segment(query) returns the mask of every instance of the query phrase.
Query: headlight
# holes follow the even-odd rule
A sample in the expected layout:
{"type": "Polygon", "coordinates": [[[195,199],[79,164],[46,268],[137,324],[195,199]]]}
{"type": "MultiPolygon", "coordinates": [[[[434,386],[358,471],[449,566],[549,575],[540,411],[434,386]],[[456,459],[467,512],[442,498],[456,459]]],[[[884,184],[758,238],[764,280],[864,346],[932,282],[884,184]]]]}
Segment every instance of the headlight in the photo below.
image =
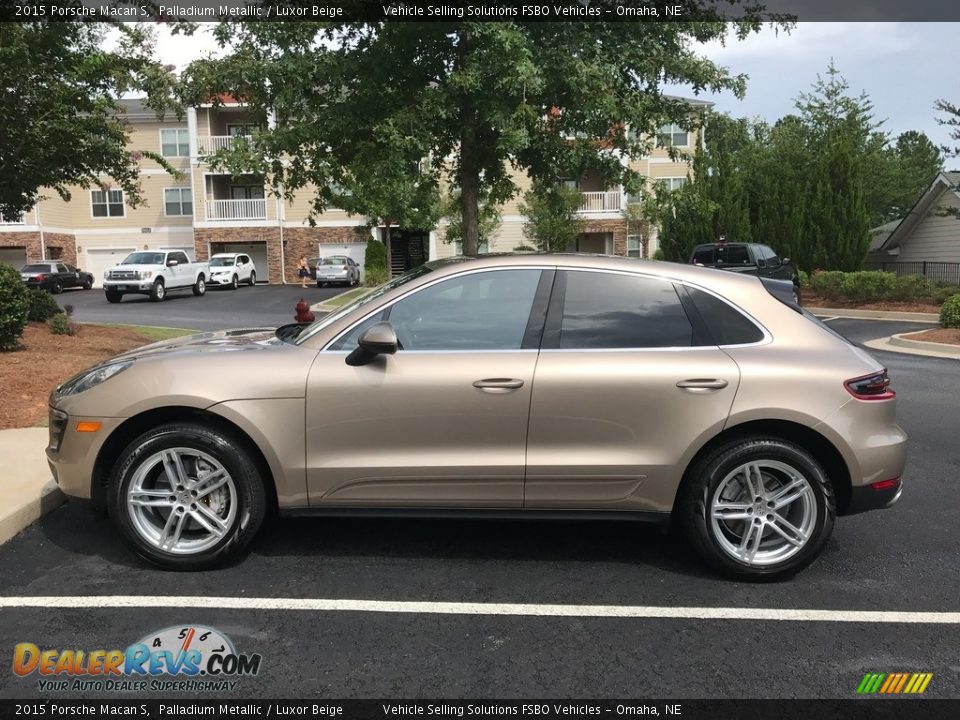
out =
{"type": "Polygon", "coordinates": [[[77,375],[63,383],[58,389],[59,396],[68,396],[78,394],[104,382],[115,375],[127,369],[132,365],[133,361],[129,360],[98,366],[77,375]]]}
{"type": "Polygon", "coordinates": [[[139,274],[139,278],[142,279],[148,279],[152,277],[153,273],[153,271],[141,271],[139,274]]]}
{"type": "Polygon", "coordinates": [[[109,279],[110,272],[109,270],[105,270],[103,274],[104,280],[109,279]]]}

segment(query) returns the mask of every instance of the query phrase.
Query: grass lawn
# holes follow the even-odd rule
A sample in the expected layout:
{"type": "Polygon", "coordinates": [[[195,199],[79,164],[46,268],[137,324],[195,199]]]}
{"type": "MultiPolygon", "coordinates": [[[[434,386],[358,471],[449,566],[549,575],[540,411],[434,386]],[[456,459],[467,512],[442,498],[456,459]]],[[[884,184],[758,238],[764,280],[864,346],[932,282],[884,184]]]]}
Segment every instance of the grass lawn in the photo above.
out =
{"type": "Polygon", "coordinates": [[[123,328],[135,333],[151,343],[199,333],[201,331],[186,329],[133,325],[102,323],[95,324],[102,327],[114,327],[123,328]]]}
{"type": "Polygon", "coordinates": [[[371,288],[359,288],[350,290],[322,302],[322,305],[332,308],[338,308],[369,292],[371,288]]]}

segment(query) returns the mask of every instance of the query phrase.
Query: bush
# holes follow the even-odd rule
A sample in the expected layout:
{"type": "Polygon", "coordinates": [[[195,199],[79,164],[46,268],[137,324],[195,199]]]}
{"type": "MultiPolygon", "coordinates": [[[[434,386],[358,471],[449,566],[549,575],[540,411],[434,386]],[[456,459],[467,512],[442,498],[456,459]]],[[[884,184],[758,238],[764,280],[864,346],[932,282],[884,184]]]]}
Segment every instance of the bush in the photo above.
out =
{"type": "Polygon", "coordinates": [[[939,286],[941,287],[936,287],[930,292],[930,296],[934,303],[935,304],[944,304],[949,298],[960,295],[960,287],[954,286],[939,286]]]}
{"type": "Polygon", "coordinates": [[[28,289],[29,307],[28,320],[31,322],[44,322],[61,312],[61,309],[50,293],[34,288],[28,289]]]}
{"type": "Polygon", "coordinates": [[[11,350],[17,347],[30,313],[30,297],[27,289],[23,283],[19,271],[8,265],[0,264],[0,350],[11,350]]]}
{"type": "Polygon", "coordinates": [[[955,294],[946,300],[943,305],[940,312],[940,322],[944,328],[960,328],[960,294],[955,294]]]}
{"type": "Polygon", "coordinates": [[[663,250],[661,248],[657,248],[653,254],[652,259],[661,261],[665,259],[665,255],[663,250]]]}
{"type": "Polygon", "coordinates": [[[802,270],[797,270],[797,274],[801,287],[809,287],[810,283],[810,276],[806,271],[802,270]]]}
{"type": "Polygon", "coordinates": [[[838,271],[817,271],[810,278],[809,283],[811,290],[817,295],[826,299],[840,299],[844,294],[843,286],[846,273],[838,271]]]}
{"type": "Polygon", "coordinates": [[[52,334],[59,335],[69,335],[71,336],[76,334],[76,327],[66,314],[61,312],[56,314],[48,321],[48,325],[52,334]]]}
{"type": "Polygon", "coordinates": [[[525,244],[521,244],[513,247],[513,252],[536,252],[537,248],[530,245],[525,244]]]}
{"type": "Polygon", "coordinates": [[[890,296],[894,299],[901,300],[915,300],[918,298],[926,297],[930,295],[932,291],[932,287],[930,282],[925,276],[913,274],[915,275],[906,275],[895,279],[890,296]]]}
{"type": "Polygon", "coordinates": [[[857,272],[846,273],[842,281],[842,289],[845,296],[851,300],[860,301],[865,301],[890,298],[894,288],[896,277],[893,273],[878,271],[859,271],[857,272]]]}
{"type": "Polygon", "coordinates": [[[370,287],[374,287],[382,284],[388,280],[386,267],[375,267],[365,266],[364,285],[370,287]]]}
{"type": "Polygon", "coordinates": [[[385,271],[387,267],[386,249],[384,244],[378,240],[372,238],[368,240],[365,252],[365,258],[364,262],[365,268],[365,272],[369,273],[372,270],[381,269],[385,271]]]}

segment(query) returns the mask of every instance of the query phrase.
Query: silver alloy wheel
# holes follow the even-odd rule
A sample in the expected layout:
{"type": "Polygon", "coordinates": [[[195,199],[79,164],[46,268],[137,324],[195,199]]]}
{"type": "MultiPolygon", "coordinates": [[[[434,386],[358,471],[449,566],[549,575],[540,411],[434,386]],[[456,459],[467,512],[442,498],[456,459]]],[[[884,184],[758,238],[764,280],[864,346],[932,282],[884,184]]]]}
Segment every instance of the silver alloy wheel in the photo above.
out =
{"type": "Polygon", "coordinates": [[[742,464],[727,474],[717,487],[710,505],[710,529],[722,550],[738,561],[753,566],[767,566],[782,562],[799,552],[811,538],[817,521],[818,511],[813,487],[809,479],[798,469],[784,462],[772,460],[757,460],[742,464]]]}
{"type": "Polygon", "coordinates": [[[177,447],[154,453],[139,464],[126,492],[128,513],[133,527],[143,540],[161,551],[176,555],[191,555],[203,552],[218,544],[231,528],[236,517],[238,501],[236,488],[231,476],[221,463],[205,452],[191,448],[177,447]]]}
{"type": "Polygon", "coordinates": [[[156,282],[156,289],[155,293],[157,298],[162,300],[165,296],[165,285],[161,282],[156,282]]]}

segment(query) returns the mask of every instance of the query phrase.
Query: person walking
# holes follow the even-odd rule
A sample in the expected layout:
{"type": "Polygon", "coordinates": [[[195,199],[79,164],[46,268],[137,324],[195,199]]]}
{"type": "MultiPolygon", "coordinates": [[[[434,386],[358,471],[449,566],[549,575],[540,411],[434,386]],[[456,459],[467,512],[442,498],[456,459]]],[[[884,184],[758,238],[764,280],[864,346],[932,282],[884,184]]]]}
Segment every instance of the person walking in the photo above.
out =
{"type": "Polygon", "coordinates": [[[301,256],[299,260],[298,276],[301,278],[301,288],[307,288],[307,280],[310,276],[309,266],[305,256],[301,256]]]}

